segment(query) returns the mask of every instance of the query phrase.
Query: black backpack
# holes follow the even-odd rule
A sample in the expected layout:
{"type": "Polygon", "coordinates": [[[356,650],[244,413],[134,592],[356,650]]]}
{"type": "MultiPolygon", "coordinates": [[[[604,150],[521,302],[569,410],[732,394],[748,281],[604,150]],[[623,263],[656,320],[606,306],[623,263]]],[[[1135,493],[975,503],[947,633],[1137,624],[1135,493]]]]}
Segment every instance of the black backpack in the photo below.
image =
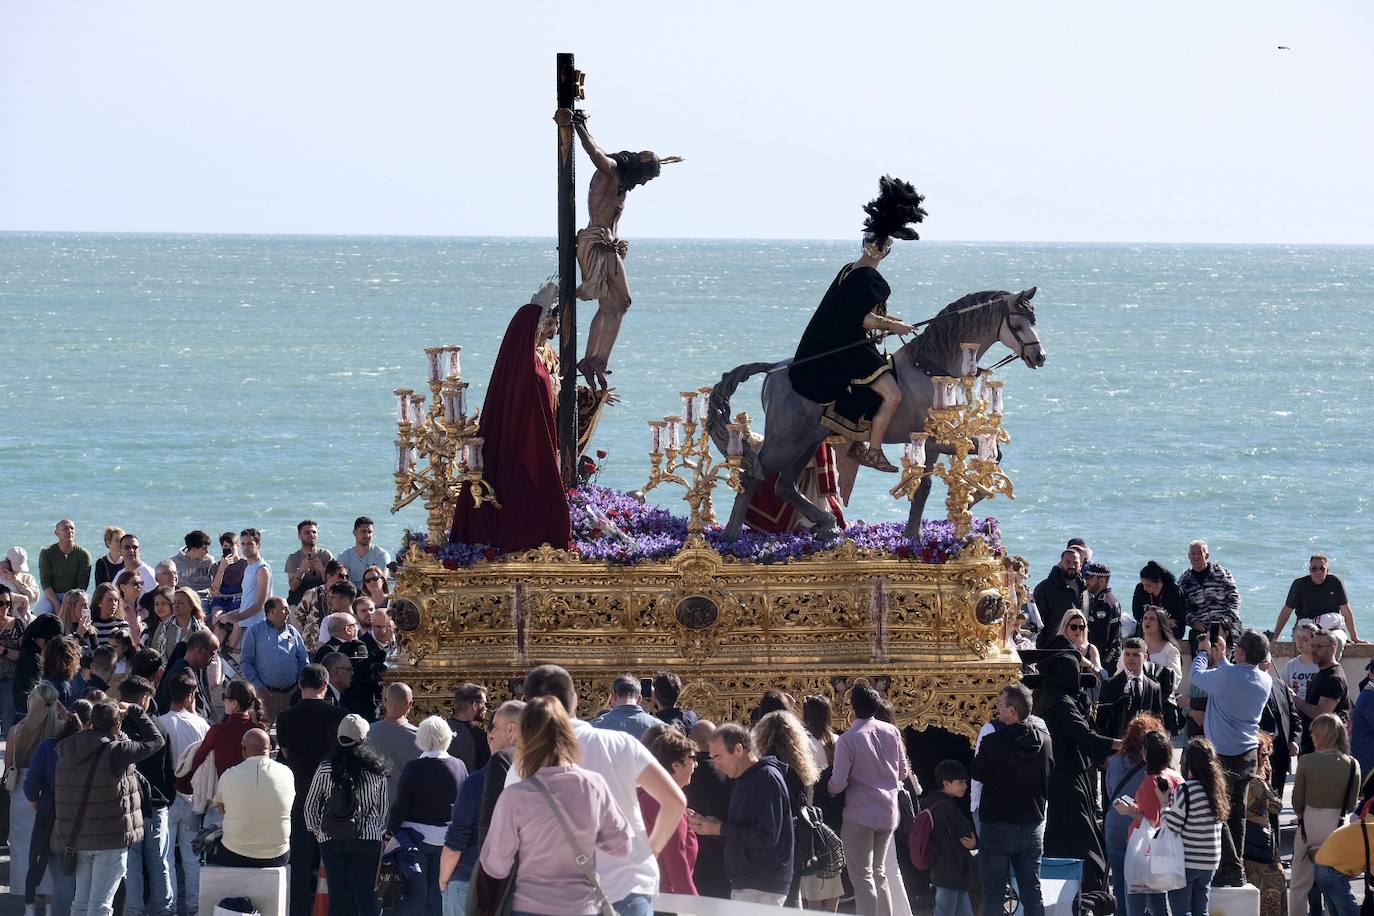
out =
{"type": "Polygon", "coordinates": [[[324,805],[321,821],[326,836],[331,839],[357,839],[361,831],[361,819],[356,790],[351,780],[341,771],[333,770],[331,774],[332,778],[332,787],[324,805]]]}

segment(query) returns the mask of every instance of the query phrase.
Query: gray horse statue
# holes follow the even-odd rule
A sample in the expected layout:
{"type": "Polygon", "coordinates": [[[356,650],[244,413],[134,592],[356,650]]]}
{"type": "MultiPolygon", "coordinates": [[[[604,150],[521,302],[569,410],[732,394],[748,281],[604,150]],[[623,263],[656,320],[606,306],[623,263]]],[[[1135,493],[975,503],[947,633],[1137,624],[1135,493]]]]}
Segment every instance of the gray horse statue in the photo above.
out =
{"type": "MultiPolygon", "coordinates": [[[[777,473],[776,494],[810,521],[819,536],[836,533],[835,515],[810,501],[798,487],[798,479],[830,432],[821,422],[822,406],[795,393],[784,370],[792,360],[779,363],[749,363],[726,372],[713,390],[708,403],[707,421],[714,444],[724,453],[728,444],[727,424],[731,422],[730,398],[741,383],[755,375],[767,372],[762,393],[765,416],[765,439],[757,452],[746,442],[743,460],[742,491],[737,495],[724,535],[728,541],[739,537],[749,506],[758,487],[777,473]]],[[[903,399],[886,433],[885,443],[906,443],[912,432],[923,431],[934,393],[931,377],[958,375],[961,342],[979,343],[979,358],[999,340],[1031,369],[1045,365],[1046,353],[1036,333],[1033,300],[1035,287],[1020,292],[986,291],[971,293],[944,308],[919,335],[903,345],[894,357],[894,370],[903,399]]],[[[919,533],[924,507],[931,488],[931,477],[927,474],[912,500],[905,534],[914,539],[919,533]]],[[[951,450],[932,441],[927,446],[930,464],[937,454],[950,454],[951,450]]]]}

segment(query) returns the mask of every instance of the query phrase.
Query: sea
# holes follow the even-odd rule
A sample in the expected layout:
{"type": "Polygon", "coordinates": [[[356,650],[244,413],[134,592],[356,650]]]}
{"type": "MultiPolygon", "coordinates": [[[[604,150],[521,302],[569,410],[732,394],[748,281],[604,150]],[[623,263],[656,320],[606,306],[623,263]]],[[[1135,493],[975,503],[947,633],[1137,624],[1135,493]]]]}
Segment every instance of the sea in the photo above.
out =
{"type": "MultiPolygon", "coordinates": [[[[295,524],[306,517],[319,521],[322,545],[337,553],[350,545],[353,518],[372,516],[382,545],[395,552],[404,528],[424,529],[418,505],[392,515],[396,387],[426,390],[425,345],[457,345],[477,405],[510,315],[556,270],[556,242],[548,238],[486,238],[0,233],[0,488],[0,548],[24,545],[34,567],[60,516],[76,520],[79,541],[99,555],[103,528],[113,523],[140,535],[149,562],[171,555],[189,530],[263,529],[265,556],[279,569],[296,545],[295,524]]],[[[1152,558],[1181,573],[1190,540],[1202,537],[1239,582],[1246,624],[1268,628],[1312,552],[1325,552],[1347,589],[1361,632],[1374,637],[1374,537],[1368,440],[1374,421],[1374,247],[950,242],[902,243],[884,265],[894,315],[916,322],[970,291],[1036,287],[1037,326],[1050,358],[1038,371],[1017,363],[1006,368],[1006,468],[1017,497],[981,503],[976,511],[998,517],[1009,549],[1028,557],[1038,581],[1071,536],[1083,537],[1113,572],[1115,591],[1127,604],[1140,566],[1152,558]]],[[[680,391],[712,384],[738,363],[788,358],[825,287],[857,250],[855,241],[632,240],[627,266],[635,298],[611,361],[619,403],[605,412],[593,447],[603,451],[597,483],[634,490],[647,479],[648,420],[680,412],[680,391]]],[[[904,519],[907,505],[889,496],[890,475],[862,472],[848,514],[869,521],[904,519]]],[[[737,391],[733,405],[762,421],[757,379],[737,391]]],[[[650,494],[656,502],[685,513],[679,490],[666,486],[650,494]]],[[[596,304],[582,303],[578,313],[584,338],[596,304]]],[[[937,482],[929,510],[943,512],[943,485],[937,482]]]]}

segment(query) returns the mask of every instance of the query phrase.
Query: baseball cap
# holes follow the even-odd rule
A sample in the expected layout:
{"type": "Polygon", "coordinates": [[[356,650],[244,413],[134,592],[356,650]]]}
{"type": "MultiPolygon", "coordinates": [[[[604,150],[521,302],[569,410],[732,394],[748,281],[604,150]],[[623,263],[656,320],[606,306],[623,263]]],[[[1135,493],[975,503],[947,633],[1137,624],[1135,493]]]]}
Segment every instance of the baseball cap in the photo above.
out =
{"type": "Polygon", "coordinates": [[[341,721],[337,730],[337,739],[340,745],[347,746],[354,746],[363,742],[367,737],[369,730],[369,725],[364,718],[356,714],[350,714],[341,721]]]}

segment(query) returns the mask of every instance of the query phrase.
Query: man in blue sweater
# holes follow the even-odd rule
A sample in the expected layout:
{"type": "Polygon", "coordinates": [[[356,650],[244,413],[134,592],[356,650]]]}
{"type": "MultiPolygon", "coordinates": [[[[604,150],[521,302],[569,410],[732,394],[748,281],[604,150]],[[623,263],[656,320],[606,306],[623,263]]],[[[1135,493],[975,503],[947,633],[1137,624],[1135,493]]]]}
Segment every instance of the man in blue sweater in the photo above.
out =
{"type": "Polygon", "coordinates": [[[773,756],[758,757],[754,752],[750,732],[738,725],[728,724],[720,727],[711,738],[708,747],[713,767],[735,782],[725,821],[692,814],[689,825],[698,834],[723,836],[725,840],[725,862],[733,899],[781,907],[785,901],[792,880],[794,835],[790,800],[785,781],[786,766],[773,756]]]}

